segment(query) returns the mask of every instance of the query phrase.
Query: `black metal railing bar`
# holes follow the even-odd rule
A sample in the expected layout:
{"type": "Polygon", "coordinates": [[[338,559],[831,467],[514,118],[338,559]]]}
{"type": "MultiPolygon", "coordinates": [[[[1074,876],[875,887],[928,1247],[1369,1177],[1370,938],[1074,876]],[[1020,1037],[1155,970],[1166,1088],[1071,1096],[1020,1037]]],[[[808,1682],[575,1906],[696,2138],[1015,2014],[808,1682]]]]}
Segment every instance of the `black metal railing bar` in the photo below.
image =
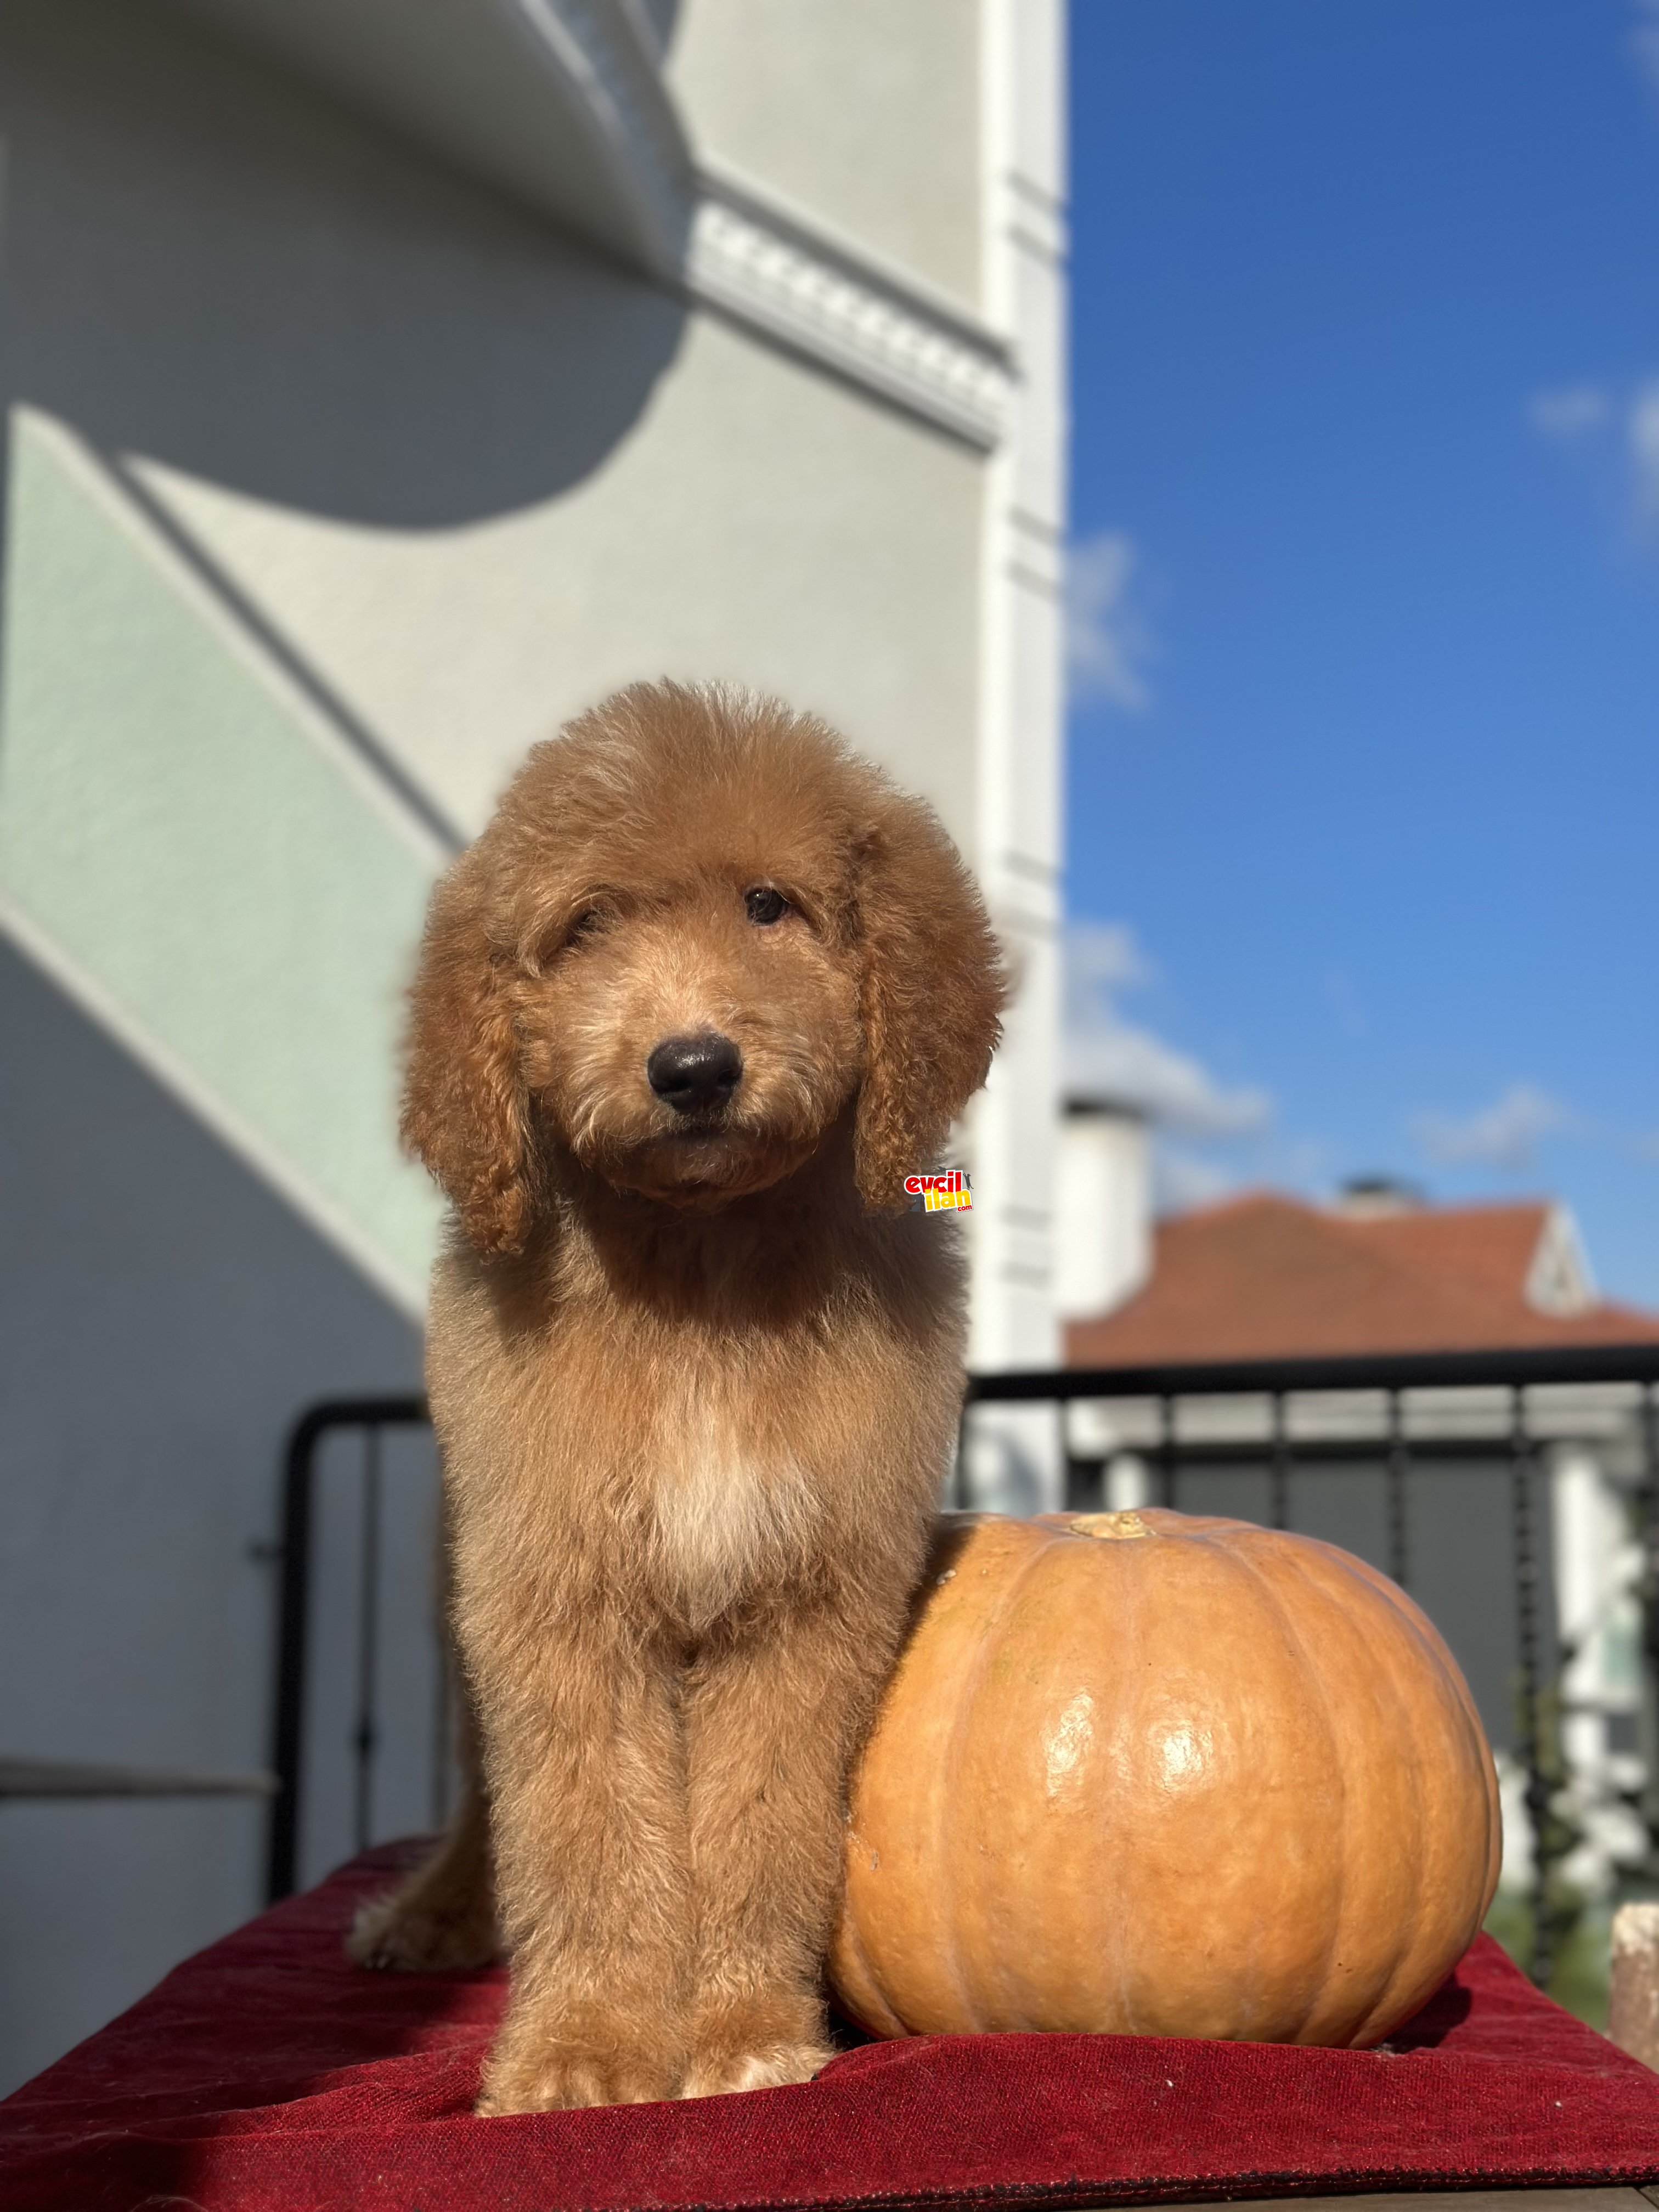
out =
{"type": "MultiPolygon", "coordinates": [[[[336,1431],[356,1429],[374,1438],[377,1470],[379,1431],[387,1426],[424,1426],[429,1417],[423,1396],[406,1395],[331,1401],[315,1405],[301,1417],[290,1434],[284,1459],[277,1549],[279,1573],[271,1762],[278,1784],[267,1836],[266,1896],[273,1901],[290,1893],[295,1887],[299,1842],[317,1449],[325,1437],[336,1431]]],[[[364,1716],[362,1696],[374,1694],[374,1656],[362,1656],[367,1633],[374,1626],[372,1610],[367,1621],[360,1613],[358,1635],[360,1705],[355,1739],[356,1825],[365,1841],[371,1774],[376,1740],[373,1713],[364,1716]]],[[[363,1590],[378,1591],[378,1542],[374,1556],[365,1550],[363,1590]]],[[[379,1540],[378,1498],[373,1518],[365,1511],[365,1524],[379,1540]]]]}

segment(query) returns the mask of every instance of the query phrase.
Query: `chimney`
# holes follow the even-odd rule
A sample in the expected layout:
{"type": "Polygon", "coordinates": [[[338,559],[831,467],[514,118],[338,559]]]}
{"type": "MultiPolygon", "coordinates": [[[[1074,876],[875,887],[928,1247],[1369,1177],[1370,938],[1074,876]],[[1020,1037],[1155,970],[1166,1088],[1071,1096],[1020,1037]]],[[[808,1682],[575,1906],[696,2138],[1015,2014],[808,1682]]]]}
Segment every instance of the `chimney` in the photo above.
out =
{"type": "Polygon", "coordinates": [[[1146,1282],[1152,1265],[1151,1186],[1149,1133],[1144,1115],[1129,1105],[1091,1100],[1069,1100],[1060,1131],[1057,1224],[1057,1297],[1060,1317],[1067,1321],[1097,1317],[1121,1304],[1146,1282]]]}
{"type": "Polygon", "coordinates": [[[1349,1178],[1340,1186],[1334,1210],[1352,1218],[1377,1218],[1423,1210],[1426,1201],[1422,1189],[1405,1179],[1383,1174],[1372,1174],[1349,1178]]]}

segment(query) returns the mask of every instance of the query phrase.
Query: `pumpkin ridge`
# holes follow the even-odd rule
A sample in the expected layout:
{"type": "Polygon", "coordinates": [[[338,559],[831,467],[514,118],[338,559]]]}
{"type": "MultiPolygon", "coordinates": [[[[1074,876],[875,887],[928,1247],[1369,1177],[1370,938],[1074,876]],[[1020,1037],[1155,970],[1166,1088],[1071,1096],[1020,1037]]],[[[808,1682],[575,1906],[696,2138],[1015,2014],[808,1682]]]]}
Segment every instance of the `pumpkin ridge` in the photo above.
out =
{"type": "MultiPolygon", "coordinates": [[[[1114,1887],[1113,1904],[1104,1917],[1100,1948],[1095,1952],[1097,1974],[1109,1972],[1115,2002],[1115,2017],[1122,2023],[1121,2033],[1146,2033],[1135,2012],[1132,1960],[1124,1940],[1125,1917],[1133,1909],[1124,1901],[1121,1875],[1114,1887]]],[[[1115,1609],[1112,1616],[1112,1638],[1120,1648],[1133,1650],[1141,1648],[1146,1589],[1140,1576],[1131,1572],[1111,1586],[1115,1609]]],[[[1100,1568],[1086,1556],[1082,1566],[1085,1591],[1093,1589],[1100,1568]]],[[[1066,1547],[1054,1561],[1058,1571],[1069,1581],[1080,1570],[1068,1559],[1066,1547]]],[[[1109,1698],[1101,1706],[1103,1718],[1110,1714],[1116,1700],[1109,1698]]],[[[1168,1533],[1146,1525],[1144,1535],[1162,1537],[1168,1533]]],[[[1084,1532],[1093,1540],[1095,1531],[1084,1532]]],[[[1161,2032],[1155,2024],[1151,2033],[1161,2032]]]]}
{"type": "MultiPolygon", "coordinates": [[[[1343,1755],[1346,1732],[1336,1724],[1322,1668],[1315,1668],[1309,1657],[1307,1639],[1292,1620],[1291,1628],[1298,1650],[1317,1684],[1334,1761],[1341,1785],[1340,1825],[1342,1846],[1336,1854],[1340,1885],[1321,1965],[1320,1983],[1322,1990],[1328,1984],[1332,1966],[1339,1954],[1349,1900],[1348,1853],[1346,1848],[1352,1810],[1352,1791],[1343,1755]]],[[[1294,1552],[1285,1554],[1285,1564],[1292,1570],[1303,1587],[1324,1601],[1333,1595],[1309,1571],[1303,1556],[1294,1552]]],[[[1302,2019],[1295,2040],[1298,2040],[1318,2009],[1317,1997],[1313,2009],[1302,2019]]],[[[1322,1553],[1333,1555],[1333,1564],[1340,1564],[1336,1547],[1324,1546],[1322,1540],[1313,1539],[1322,1553]]],[[[1376,2008],[1375,1999],[1360,2017],[1363,2022],[1376,2008]]],[[[1291,1616],[1281,1598],[1279,1601],[1289,1621],[1291,1616]]]]}
{"type": "Polygon", "coordinates": [[[1406,1589],[1363,1560],[1354,1560],[1355,1566],[1365,1571],[1365,1577],[1376,1594],[1387,1601],[1394,1613],[1411,1630],[1418,1647],[1440,1663],[1480,1764],[1490,1764],[1485,1730],[1471,1692],[1458,1662],[1437,1626],[1406,1589]]]}
{"type": "Polygon", "coordinates": [[[868,2011],[884,2014],[884,2019],[852,2014],[858,2025],[888,2039],[911,2033],[887,2001],[864,1945],[856,1915],[847,1911],[843,1902],[835,1933],[835,1947],[845,1948],[861,1982],[866,1996],[873,1998],[868,2011]]]}
{"type": "MultiPolygon", "coordinates": [[[[1376,2022],[1386,2021],[1392,2026],[1399,2015],[1397,1991],[1410,1985],[1406,1977],[1407,1965],[1414,1963],[1408,1955],[1400,1960],[1370,2008],[1356,2027],[1351,2043],[1354,2047],[1375,2040],[1376,2022]]],[[[1423,1871],[1421,1843],[1423,1826],[1420,1790],[1413,1790],[1411,1799],[1417,1847],[1409,1856],[1412,1888],[1409,1917],[1414,1925],[1419,1917],[1423,1899],[1423,1871]]],[[[1409,1726],[1409,1717],[1398,1685],[1390,1670],[1382,1670],[1382,1677],[1394,1711],[1409,1726]]],[[[1420,1775],[1421,1759],[1413,1742],[1413,1774],[1420,1775]]]]}
{"type": "MultiPolygon", "coordinates": [[[[1492,1764],[1483,1723],[1459,1664],[1436,1626],[1407,1590],[1365,1561],[1353,1558],[1353,1567],[1362,1570],[1364,1581],[1411,1629],[1419,1646],[1438,1662],[1452,1689],[1476,1761],[1486,1771],[1492,1764]]],[[[1486,1899],[1481,1915],[1483,1921],[1501,1868],[1501,1832],[1491,1816],[1494,1808],[1495,1773],[1488,1791],[1489,1826],[1494,1830],[1492,1850],[1489,1854],[1489,1878],[1486,1899]]],[[[1308,1540],[1320,1544],[1321,1549],[1343,1559],[1350,1557],[1320,1540],[1308,1540]]]]}
{"type": "MultiPolygon", "coordinates": [[[[1000,1645],[1008,1623],[1016,1613],[1040,1563],[1047,1560],[1069,1532],[1049,1525],[1040,1525],[1043,1541],[1026,1549],[1015,1572],[1009,1577],[995,1607],[985,1621],[968,1694],[957,1700],[956,1723],[952,1735],[953,1749],[968,1730],[969,1720],[981,1694],[988,1688],[992,1656],[1000,1645]]],[[[959,1948],[951,1946],[952,1972],[959,1991],[966,2001],[970,1995],[963,1972],[959,1948]]],[[[963,2005],[975,2018],[982,2018],[985,2008],[981,2002],[963,2005]]],[[[972,1992],[975,2000],[983,1996],[982,1990],[972,1992]]]]}
{"type": "MultiPolygon", "coordinates": [[[[1349,1781],[1341,1754],[1342,1732],[1336,1724],[1322,1667],[1315,1664],[1304,1637],[1272,1577],[1265,1572],[1246,1545],[1231,1546],[1230,1553],[1264,1589],[1305,1672],[1316,1686],[1328,1755],[1341,1787],[1337,1820],[1340,1845],[1346,1845],[1351,1801],[1349,1781]]],[[[1339,1888],[1316,1984],[1322,1990],[1328,1984],[1339,1940],[1346,1900],[1346,1849],[1338,1848],[1339,1888]]],[[[1309,1587],[1317,1588],[1304,1572],[1300,1560],[1291,1552],[1283,1554],[1309,1587]]],[[[1297,2042],[1315,2013],[1310,2009],[1298,2023],[1297,2032],[1289,2040],[1297,2042]]]]}
{"type": "MultiPolygon", "coordinates": [[[[1016,1516],[985,1515],[980,1524],[998,1522],[1040,1528],[1042,1542],[1025,1547],[1013,1572],[1007,1576],[978,1630],[971,1666],[955,1699],[952,1723],[945,1747],[945,1764],[953,1774],[960,1769],[963,1740],[970,1735],[978,1704],[987,1687],[993,1656],[1021,1593],[1038,1562],[1058,1540],[1058,1531],[1038,1523],[1019,1523],[1016,1516]]],[[[941,1800],[938,1811],[933,1859],[940,1874],[938,1923],[947,1929],[957,1922],[962,1886],[957,1877],[953,1834],[948,1831],[949,1807],[941,1800]]],[[[981,1991],[969,1987],[958,1945],[947,1943],[944,1948],[962,2016],[978,2024],[982,2019],[981,1991]]]]}
{"type": "MultiPolygon", "coordinates": [[[[1162,1533],[1171,1538],[1170,1551],[1173,1559],[1183,1553],[1202,1554],[1209,1562],[1207,1574],[1253,1595],[1261,1607],[1260,1624],[1270,1635],[1283,1610],[1270,1578],[1262,1572],[1236,1538],[1257,1533],[1250,1524],[1227,1521],[1221,1516],[1202,1516],[1208,1525],[1194,1528],[1187,1524],[1187,1517],[1167,1509],[1157,1509],[1163,1516],[1162,1533]]],[[[1152,2017],[1124,2004],[1127,2033],[1166,2033],[1158,1999],[1155,1995],[1152,2017]]],[[[1247,2014],[1268,1979],[1260,1960],[1242,1980],[1240,2002],[1247,2014]]],[[[1307,1669],[1306,1654],[1298,1639],[1286,1635],[1282,1646],[1284,1659],[1294,1662],[1300,1672],[1307,1669]]],[[[1162,1593],[1151,1598],[1146,1610],[1155,1618],[1164,1610],[1162,1593]]],[[[1237,2027],[1218,2031],[1231,2037],[1248,2033],[1248,2030],[1237,2027]]]]}
{"type": "MultiPolygon", "coordinates": [[[[1399,1991],[1411,1986],[1405,1970],[1413,1962],[1409,1956],[1401,1960],[1371,2008],[1356,2028],[1352,2042],[1356,2047],[1375,2040],[1379,2023],[1395,2025],[1401,2013],[1413,2008],[1400,2006],[1399,1991]]],[[[1422,1835],[1424,1826],[1420,1790],[1413,1790],[1412,1802],[1418,1845],[1410,1856],[1412,1883],[1410,1917],[1414,1923],[1421,1912],[1424,1888],[1422,1835]]],[[[1406,1718],[1405,1702],[1392,1675],[1386,1676],[1388,1693],[1397,1713],[1406,1718]]],[[[1413,1757],[1413,1771],[1420,1774],[1421,1757],[1413,1757]]]]}
{"type": "Polygon", "coordinates": [[[1371,1580],[1395,1613],[1411,1626],[1419,1645],[1437,1661],[1452,1692],[1470,1753],[1483,1775],[1487,1808],[1488,1844],[1486,1881],[1475,1932],[1484,1921],[1496,1890],[1502,1863],[1502,1825],[1495,1768],[1480,1713],[1459,1664],[1432,1621],[1401,1586],[1375,1570],[1369,1570],[1371,1580]]]}
{"type": "MultiPolygon", "coordinates": [[[[1419,1737],[1394,1668],[1380,1665],[1367,1676],[1373,1691],[1389,1700],[1391,1739],[1409,1751],[1413,1784],[1404,1800],[1410,1809],[1415,1849],[1401,1855],[1411,1873],[1411,1896],[1400,1917],[1408,1924],[1417,1924],[1424,1901],[1424,1823],[1420,1782],[1422,1765],[1419,1737]]],[[[1385,1603],[1386,1615],[1399,1631],[1404,1631],[1417,1650],[1437,1657],[1435,1648],[1420,1633],[1421,1613],[1397,1587],[1367,1563],[1316,1539],[1322,1560],[1346,1584],[1355,1584],[1385,1603]]],[[[1376,2039],[1376,2023],[1396,2024],[1401,2014],[1397,1991],[1412,1987],[1413,1960],[1410,1953],[1400,1959],[1354,2026],[1348,2046],[1357,2048],[1376,2039]]],[[[1310,1571],[1306,1558],[1297,1555],[1291,1562],[1304,1588],[1345,1612],[1341,1594],[1325,1587],[1310,1571]]],[[[1335,1934],[1340,1938],[1340,1915],[1335,1934]]]]}
{"type": "MultiPolygon", "coordinates": [[[[1414,1784],[1409,1800],[1413,1826],[1413,1848],[1407,1856],[1411,1875],[1411,1895],[1407,1919],[1419,1928],[1425,1895],[1426,1869],[1436,1825],[1425,1820],[1425,1751],[1395,1666],[1376,1670],[1395,1717],[1396,1739],[1409,1744],[1414,1784]]],[[[1349,1568],[1349,1579],[1362,1581],[1384,1604],[1387,1616],[1404,1634],[1414,1653],[1441,1662],[1439,1668],[1425,1668],[1425,1676],[1442,1686],[1449,1683],[1459,1692],[1453,1700],[1460,1732],[1467,1729],[1460,1672],[1431,1624],[1398,1586],[1376,1571],[1360,1577],[1349,1568]]],[[[1412,1993],[1423,1969],[1408,1954],[1399,1960],[1376,1999],[1354,2031],[1352,2048],[1372,2044],[1431,1994],[1433,1984],[1401,2003],[1401,1991],[1412,1993]]]]}
{"type": "MultiPolygon", "coordinates": [[[[1411,1879],[1410,1900],[1404,1917],[1413,1925],[1418,1924],[1423,1901],[1423,1862],[1424,1824],[1421,1787],[1422,1753],[1395,1668],[1380,1667],[1372,1673],[1373,1686],[1384,1692],[1391,1710],[1395,1740],[1409,1747],[1414,1785],[1408,1796],[1413,1832],[1413,1849],[1407,1856],[1411,1879]]],[[[1386,2019],[1393,2025],[1397,1999],[1408,1958],[1399,1961],[1350,2037],[1350,2048],[1374,2040],[1373,2022],[1386,2019]]],[[[1408,1633],[1411,1643],[1420,1650],[1426,1648],[1411,1613],[1393,1601],[1393,1585],[1382,1586],[1387,1578],[1357,1576],[1351,1568],[1346,1570],[1349,1582],[1358,1582],[1383,1601],[1389,1616],[1408,1633]]],[[[1311,1583],[1304,1566],[1298,1561],[1298,1571],[1311,1583]]]]}
{"type": "MultiPolygon", "coordinates": [[[[1416,1650],[1443,1662],[1436,1678],[1451,1692],[1448,1718],[1455,1717],[1455,1732],[1486,1778],[1491,1763],[1483,1730],[1462,1674],[1437,1629],[1404,1590],[1374,1569],[1365,1578],[1376,1594],[1387,1601],[1391,1618],[1408,1634],[1416,1650]]],[[[1402,1957],[1380,1996],[1356,2033],[1355,2043],[1375,2040],[1377,2032],[1386,2033],[1403,2014],[1432,1993],[1433,1982],[1418,1996],[1406,1971],[1411,1960],[1402,1957]],[[1406,1991],[1411,2001],[1402,2004],[1400,1992],[1406,1991]]],[[[1425,1826],[1420,1788],[1411,1796],[1419,1846],[1410,1856],[1413,1882],[1413,1919],[1420,1912],[1426,1879],[1426,1860],[1422,1844],[1425,1826]]],[[[1389,1668],[1381,1671],[1396,1711],[1407,1713],[1396,1670],[1389,1668]]],[[[1465,1941],[1472,1941],[1490,1904],[1490,1894],[1483,1894],[1479,1911],[1465,1941]]],[[[1493,1861],[1491,1788],[1486,1790],[1488,1821],[1488,1869],[1493,1861]]],[[[1421,1773],[1421,1753],[1413,1758],[1413,1766],[1421,1773]]],[[[1501,1831],[1496,1839],[1501,1863],[1501,1831]]],[[[1415,1754],[1419,1751],[1415,1737],[1409,1737],[1415,1754]]]]}

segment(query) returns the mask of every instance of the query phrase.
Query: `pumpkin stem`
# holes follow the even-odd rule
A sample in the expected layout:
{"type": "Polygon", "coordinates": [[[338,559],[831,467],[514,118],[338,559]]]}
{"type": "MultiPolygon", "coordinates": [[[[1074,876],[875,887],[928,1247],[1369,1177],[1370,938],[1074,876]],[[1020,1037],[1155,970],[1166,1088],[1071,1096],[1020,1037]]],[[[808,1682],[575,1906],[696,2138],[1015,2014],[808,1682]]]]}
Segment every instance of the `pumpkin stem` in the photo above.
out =
{"type": "Polygon", "coordinates": [[[1155,1536],[1158,1532],[1146,1522],[1139,1511],[1127,1510],[1119,1511],[1087,1514],[1076,1516],[1069,1524],[1075,1534],[1103,1540],[1117,1540],[1155,1536]]]}

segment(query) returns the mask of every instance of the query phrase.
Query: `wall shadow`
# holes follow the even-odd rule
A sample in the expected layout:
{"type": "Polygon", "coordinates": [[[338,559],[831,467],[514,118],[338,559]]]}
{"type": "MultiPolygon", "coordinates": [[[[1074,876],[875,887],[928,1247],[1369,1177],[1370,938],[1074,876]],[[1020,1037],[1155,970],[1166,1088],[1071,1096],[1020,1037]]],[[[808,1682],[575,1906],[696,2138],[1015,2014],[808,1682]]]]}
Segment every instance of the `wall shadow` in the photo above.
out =
{"type": "Polygon", "coordinates": [[[684,333],[685,304],[606,263],[508,199],[155,0],[9,0],[0,13],[0,139],[6,166],[3,273],[0,276],[6,397],[63,417],[108,453],[147,457],[275,505],[381,528],[450,527],[542,501],[591,475],[639,419],[684,333]]]}
{"type": "MultiPolygon", "coordinates": [[[[319,1397],[419,1388],[421,1332],[27,961],[0,938],[0,1030],[6,1048],[0,1121],[0,1679],[7,1686],[3,1746],[10,1754],[241,1773],[267,1764],[272,1684],[275,1535],[283,1441],[296,1413],[319,1397]]],[[[0,2094],[137,1998],[180,1957],[240,1922],[259,1902],[266,1806],[249,1798],[13,1804],[0,1831],[0,2094]]],[[[388,1669],[430,1635],[430,1550],[412,1520],[391,1532],[388,1669]]],[[[411,1712],[386,1759],[375,1817],[408,1826],[424,1819],[427,1736],[411,1712]]],[[[346,1832],[344,1759],[326,1740],[337,1717],[325,1691],[315,1805],[321,1850],[346,1832]]],[[[414,1678],[393,1686],[389,1711],[420,1693],[414,1678]]]]}

